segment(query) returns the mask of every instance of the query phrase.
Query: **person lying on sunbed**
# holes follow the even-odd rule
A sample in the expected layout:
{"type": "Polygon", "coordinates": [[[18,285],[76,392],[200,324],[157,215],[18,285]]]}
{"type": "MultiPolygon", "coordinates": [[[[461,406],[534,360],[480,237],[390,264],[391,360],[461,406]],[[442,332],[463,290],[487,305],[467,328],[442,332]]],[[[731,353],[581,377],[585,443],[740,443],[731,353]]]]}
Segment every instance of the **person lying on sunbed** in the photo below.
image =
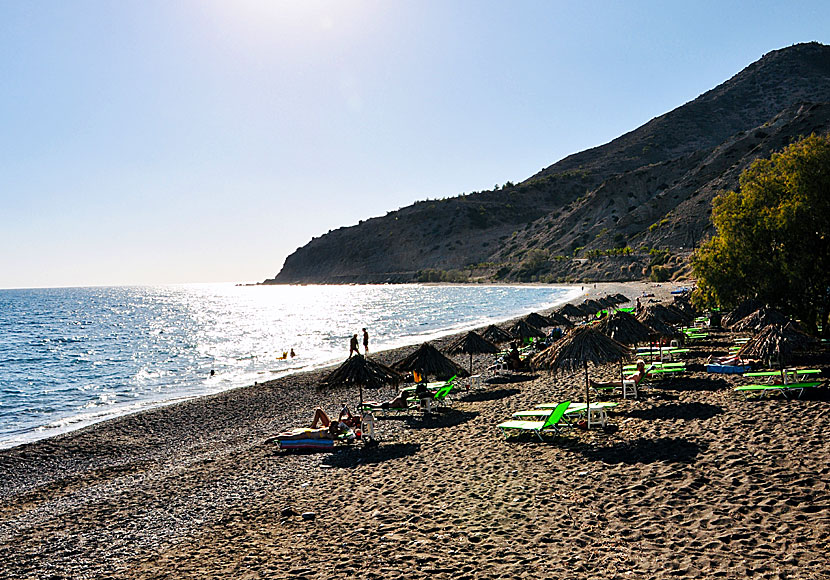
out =
{"type": "Polygon", "coordinates": [[[310,427],[288,429],[275,435],[276,440],[284,441],[289,440],[318,439],[337,439],[341,436],[347,436],[350,431],[349,427],[344,423],[340,421],[332,421],[328,416],[321,408],[316,408],[313,421],[310,427]]]}
{"type": "MultiPolygon", "coordinates": [[[[360,424],[360,416],[352,414],[349,408],[345,404],[339,415],[337,423],[342,423],[347,427],[354,427],[360,424]]],[[[313,429],[317,427],[318,423],[323,427],[328,427],[333,423],[323,409],[318,407],[316,408],[311,427],[313,429]]]]}
{"type": "MultiPolygon", "coordinates": [[[[632,374],[626,377],[626,380],[633,380],[637,386],[648,373],[645,368],[645,360],[639,359],[636,364],[636,371],[632,374]]],[[[595,388],[622,388],[622,381],[599,382],[589,379],[590,385],[595,388]]]]}
{"type": "Polygon", "coordinates": [[[706,364],[714,364],[726,366],[751,366],[758,362],[756,359],[745,359],[736,354],[723,357],[709,357],[706,362],[706,364]]]}
{"type": "MultiPolygon", "coordinates": [[[[386,409],[407,409],[408,405],[408,398],[414,391],[404,391],[399,392],[396,397],[388,401],[381,402],[371,401],[364,401],[364,407],[368,407],[386,409]]],[[[424,392],[426,389],[425,384],[424,386],[424,392]]]]}

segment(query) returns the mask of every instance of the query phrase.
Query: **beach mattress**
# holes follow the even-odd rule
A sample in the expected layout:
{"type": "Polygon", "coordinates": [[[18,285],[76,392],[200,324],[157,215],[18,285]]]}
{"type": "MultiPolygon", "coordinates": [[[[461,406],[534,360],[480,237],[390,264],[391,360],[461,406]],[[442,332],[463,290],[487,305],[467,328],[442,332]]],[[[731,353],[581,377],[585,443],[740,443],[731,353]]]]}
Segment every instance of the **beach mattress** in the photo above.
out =
{"type": "Polygon", "coordinates": [[[278,441],[280,449],[303,451],[331,451],[334,447],[334,441],[330,439],[293,439],[291,440],[280,440],[278,441]]]}
{"type": "Polygon", "coordinates": [[[731,374],[735,374],[747,372],[751,370],[751,367],[747,365],[743,365],[739,366],[735,365],[729,365],[707,364],[706,367],[706,371],[712,373],[731,374]]]}

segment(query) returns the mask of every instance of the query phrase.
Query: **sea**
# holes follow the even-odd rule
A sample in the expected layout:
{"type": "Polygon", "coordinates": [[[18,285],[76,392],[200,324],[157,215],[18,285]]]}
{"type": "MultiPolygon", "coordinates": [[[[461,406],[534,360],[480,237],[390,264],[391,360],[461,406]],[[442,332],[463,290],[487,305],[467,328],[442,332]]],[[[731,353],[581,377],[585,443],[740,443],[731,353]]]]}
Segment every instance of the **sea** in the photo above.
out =
{"type": "Polygon", "coordinates": [[[6,448],[77,429],[106,419],[336,363],[348,357],[350,336],[358,334],[362,344],[362,327],[370,333],[370,352],[423,342],[561,304],[580,295],[580,288],[545,286],[475,285],[363,285],[241,286],[230,284],[192,284],[183,285],[0,290],[0,448],[6,448]]]}

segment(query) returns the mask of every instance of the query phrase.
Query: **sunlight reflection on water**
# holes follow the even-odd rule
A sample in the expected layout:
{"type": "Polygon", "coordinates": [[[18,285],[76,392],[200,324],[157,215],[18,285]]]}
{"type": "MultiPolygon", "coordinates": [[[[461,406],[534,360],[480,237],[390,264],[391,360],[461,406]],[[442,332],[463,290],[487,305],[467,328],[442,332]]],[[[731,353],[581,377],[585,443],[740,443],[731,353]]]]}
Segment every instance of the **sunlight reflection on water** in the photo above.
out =
{"type": "Polygon", "coordinates": [[[96,421],[156,405],[233,388],[342,360],[348,355],[349,337],[367,326],[371,337],[370,349],[376,351],[411,344],[548,307],[580,294],[578,289],[544,286],[424,286],[420,285],[288,286],[237,287],[229,284],[136,287],[0,290],[0,448],[73,429],[96,421]],[[281,359],[292,347],[298,357],[281,359]]]}

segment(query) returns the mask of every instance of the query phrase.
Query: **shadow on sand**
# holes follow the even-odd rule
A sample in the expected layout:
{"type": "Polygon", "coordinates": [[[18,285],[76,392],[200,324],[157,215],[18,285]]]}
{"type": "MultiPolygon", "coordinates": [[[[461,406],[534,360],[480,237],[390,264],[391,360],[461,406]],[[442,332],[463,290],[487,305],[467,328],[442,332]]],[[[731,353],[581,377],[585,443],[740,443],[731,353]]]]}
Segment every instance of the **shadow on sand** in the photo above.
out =
{"type": "Polygon", "coordinates": [[[486,385],[492,385],[511,384],[535,380],[539,376],[534,374],[507,374],[503,375],[498,375],[482,381],[486,385]]]}
{"type": "Polygon", "coordinates": [[[439,408],[430,413],[424,413],[420,416],[410,416],[406,417],[407,426],[413,429],[431,429],[457,426],[467,422],[477,417],[479,413],[475,412],[465,412],[453,409],[439,408]]]}
{"type": "Polygon", "coordinates": [[[722,378],[702,378],[678,377],[663,383],[658,382],[653,385],[655,388],[679,391],[717,391],[726,389],[730,387],[730,383],[722,378]]]}
{"type": "Polygon", "coordinates": [[[599,461],[609,464],[645,464],[661,462],[668,463],[691,463],[704,448],[699,443],[680,438],[662,438],[654,440],[641,438],[630,442],[622,442],[606,447],[598,447],[580,443],[566,444],[569,450],[582,454],[588,461],[599,461]]]}
{"type": "Polygon", "coordinates": [[[465,402],[477,402],[494,401],[503,399],[521,392],[519,389],[513,388],[504,388],[492,390],[475,392],[466,394],[458,399],[465,402]]]}
{"type": "Polygon", "coordinates": [[[697,419],[709,419],[724,412],[723,408],[717,405],[695,402],[677,403],[662,405],[647,409],[631,409],[624,415],[631,417],[650,420],[657,419],[682,419],[686,420],[697,419]]]}
{"type": "Polygon", "coordinates": [[[329,455],[322,460],[322,464],[339,468],[353,468],[359,465],[377,464],[388,460],[401,458],[413,455],[420,450],[421,445],[417,443],[396,443],[382,444],[373,447],[356,445],[351,447],[344,447],[329,455]]]}

